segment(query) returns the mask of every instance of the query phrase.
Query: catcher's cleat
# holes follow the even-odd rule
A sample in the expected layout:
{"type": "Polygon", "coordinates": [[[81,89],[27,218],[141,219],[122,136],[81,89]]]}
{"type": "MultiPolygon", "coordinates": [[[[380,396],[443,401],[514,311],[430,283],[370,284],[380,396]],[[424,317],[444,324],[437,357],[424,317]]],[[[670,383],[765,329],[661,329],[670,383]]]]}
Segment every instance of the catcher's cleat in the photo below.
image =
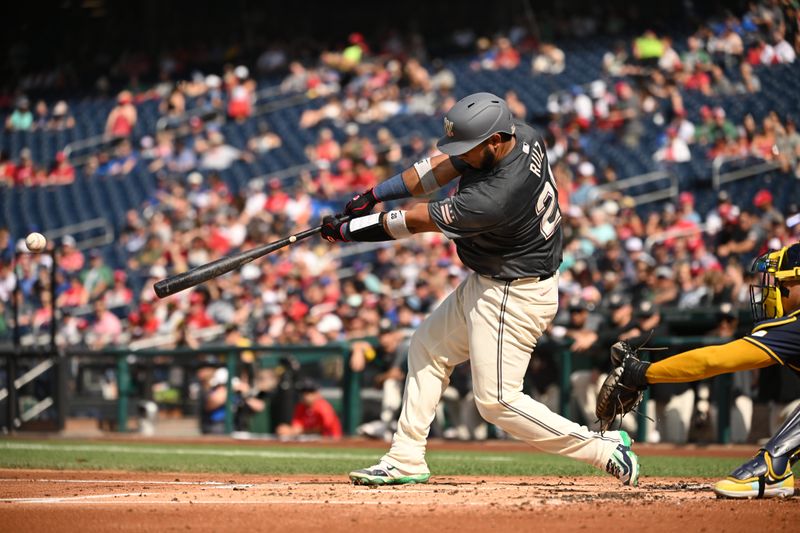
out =
{"type": "Polygon", "coordinates": [[[430,477],[430,473],[418,474],[405,474],[399,471],[396,467],[382,461],[377,464],[368,468],[349,472],[349,478],[354,485],[370,485],[374,486],[383,485],[397,485],[406,484],[427,483],[430,477]]]}
{"type": "Polygon", "coordinates": [[[631,446],[632,441],[629,435],[624,430],[619,432],[622,442],[618,445],[609,459],[606,466],[606,472],[619,479],[623,485],[638,486],[638,481],[640,470],[640,465],[637,455],[632,451],[631,446]]]}
{"type": "Polygon", "coordinates": [[[781,498],[794,496],[794,478],[789,459],[784,457],[779,459],[772,458],[767,451],[761,450],[755,457],[735,470],[727,478],[716,483],[713,489],[717,497],[728,498],[781,498]]]}

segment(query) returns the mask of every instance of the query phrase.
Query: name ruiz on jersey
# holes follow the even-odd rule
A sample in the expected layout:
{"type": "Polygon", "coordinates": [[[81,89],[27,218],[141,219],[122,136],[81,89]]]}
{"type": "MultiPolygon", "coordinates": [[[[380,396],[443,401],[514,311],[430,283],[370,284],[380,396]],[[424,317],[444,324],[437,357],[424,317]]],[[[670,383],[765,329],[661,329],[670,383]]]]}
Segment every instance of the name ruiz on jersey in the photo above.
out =
{"type": "Polygon", "coordinates": [[[544,159],[545,153],[539,142],[537,140],[532,147],[526,142],[523,143],[523,152],[530,155],[531,161],[532,161],[529,168],[537,177],[541,178],[542,164],[544,159]]]}

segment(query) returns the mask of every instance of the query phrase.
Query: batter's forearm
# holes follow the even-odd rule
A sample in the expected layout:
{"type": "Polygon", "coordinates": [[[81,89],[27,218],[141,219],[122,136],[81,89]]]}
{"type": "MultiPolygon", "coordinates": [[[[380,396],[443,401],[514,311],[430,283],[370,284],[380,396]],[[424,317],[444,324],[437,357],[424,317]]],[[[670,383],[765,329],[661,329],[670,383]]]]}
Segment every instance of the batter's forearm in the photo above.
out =
{"type": "Polygon", "coordinates": [[[411,167],[402,172],[402,176],[406,186],[413,196],[423,196],[443,186],[460,175],[451,162],[449,156],[445,155],[438,155],[430,158],[426,158],[416,163],[411,167]]]}
{"type": "Polygon", "coordinates": [[[691,382],[727,373],[765,367],[776,363],[773,359],[762,350],[744,340],[740,339],[723,345],[709,346],[688,351],[668,358],[650,365],[645,375],[648,383],[672,383],[691,382]]]}

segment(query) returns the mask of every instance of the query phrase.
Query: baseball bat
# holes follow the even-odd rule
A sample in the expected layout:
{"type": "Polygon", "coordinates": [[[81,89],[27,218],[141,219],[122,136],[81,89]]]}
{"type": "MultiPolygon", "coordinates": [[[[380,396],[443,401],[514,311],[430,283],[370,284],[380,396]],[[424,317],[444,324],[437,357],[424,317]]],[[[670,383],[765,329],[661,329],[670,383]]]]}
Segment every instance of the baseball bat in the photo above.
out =
{"type": "MultiPolygon", "coordinates": [[[[168,277],[157,282],[154,286],[154,291],[159,298],[163,298],[202,283],[236,269],[258,258],[313,235],[320,233],[322,225],[299,232],[285,238],[225,257],[216,260],[206,264],[200,265],[185,272],[168,277]]],[[[349,216],[338,219],[344,221],[349,220],[349,216]]]]}

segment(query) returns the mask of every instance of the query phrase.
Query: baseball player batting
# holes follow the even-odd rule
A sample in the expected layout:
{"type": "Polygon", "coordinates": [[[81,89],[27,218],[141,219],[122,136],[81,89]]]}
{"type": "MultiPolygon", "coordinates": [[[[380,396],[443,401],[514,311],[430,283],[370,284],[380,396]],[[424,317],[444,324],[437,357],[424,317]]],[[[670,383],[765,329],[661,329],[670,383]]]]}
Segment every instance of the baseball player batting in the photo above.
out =
{"type": "MultiPolygon", "coordinates": [[[[612,362],[616,368],[608,377],[598,396],[597,415],[606,427],[619,414],[624,414],[638,399],[637,395],[650,384],[663,383],[691,382],[726,373],[761,368],[777,364],[784,365],[800,375],[800,242],[763,255],[755,261],[752,271],[762,275],[761,284],[751,286],[751,305],[756,324],[750,334],[724,345],[704,347],[679,354],[652,364],[638,360],[637,351],[622,341],[612,347],[612,362]],[[613,405],[624,405],[621,410],[613,405]]],[[[727,478],[716,483],[713,490],[719,497],[740,498],[787,497],[794,494],[794,477],[790,466],[800,457],[800,406],[786,420],[776,433],[758,452],[755,457],[732,472],[727,478]]]]}
{"type": "Polygon", "coordinates": [[[640,464],[624,431],[597,434],[557,414],[522,392],[523,378],[538,339],[556,314],[558,303],[558,270],[562,257],[562,237],[556,189],[542,137],[529,126],[514,120],[503,99],[489,93],[477,93],[458,101],[444,117],[444,135],[437,144],[443,154],[421,160],[408,169],[349,201],[343,214],[355,217],[346,223],[332,216],[323,220],[322,236],[330,241],[382,241],[404,238],[419,232],[440,232],[455,241],[461,262],[474,270],[418,328],[411,340],[402,410],[390,450],[376,465],[349,473],[353,484],[384,485],[428,482],[430,472],[425,459],[426,440],[441,396],[455,366],[470,359],[476,405],[483,418],[538,449],[567,456],[606,470],[626,484],[637,485],[640,464]],[[369,214],[378,202],[428,194],[460,176],[459,188],[453,196],[440,201],[419,203],[407,211],[399,210],[369,214]]]}

